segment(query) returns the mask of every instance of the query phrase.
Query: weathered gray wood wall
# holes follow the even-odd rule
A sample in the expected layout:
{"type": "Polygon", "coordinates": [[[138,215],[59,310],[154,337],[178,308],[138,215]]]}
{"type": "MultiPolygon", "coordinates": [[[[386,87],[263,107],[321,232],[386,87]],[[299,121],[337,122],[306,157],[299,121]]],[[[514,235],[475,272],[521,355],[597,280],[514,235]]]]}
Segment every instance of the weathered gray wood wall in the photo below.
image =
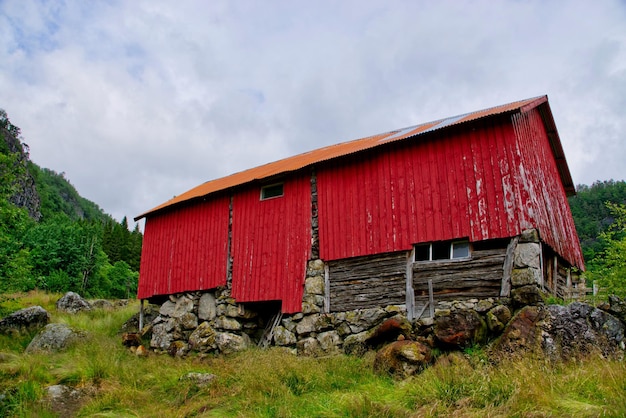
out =
{"type": "Polygon", "coordinates": [[[398,252],[373,256],[359,257],[329,262],[330,304],[330,312],[338,312],[365,308],[380,307],[397,304],[406,304],[406,280],[407,252],[398,252]]]}
{"type": "Polygon", "coordinates": [[[506,247],[472,251],[471,260],[448,260],[413,263],[413,286],[415,293],[416,308],[428,302],[429,295],[428,290],[428,279],[433,281],[433,293],[435,301],[474,298],[499,297],[502,283],[503,267],[506,254],[506,247]]]}

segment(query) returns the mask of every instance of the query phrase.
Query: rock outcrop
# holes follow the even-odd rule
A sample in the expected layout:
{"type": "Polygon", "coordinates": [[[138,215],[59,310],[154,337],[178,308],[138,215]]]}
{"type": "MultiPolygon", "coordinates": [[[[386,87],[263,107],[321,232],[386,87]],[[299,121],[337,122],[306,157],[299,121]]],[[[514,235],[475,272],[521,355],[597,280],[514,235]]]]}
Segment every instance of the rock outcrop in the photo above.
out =
{"type": "Polygon", "coordinates": [[[436,338],[444,347],[461,349],[486,342],[487,326],[481,315],[474,310],[468,309],[452,311],[447,310],[436,312],[435,317],[435,321],[434,334],[436,338]]]}
{"type": "Polygon", "coordinates": [[[53,352],[62,351],[66,349],[71,345],[84,338],[85,333],[74,330],[66,324],[52,323],[54,324],[49,324],[33,339],[26,349],[26,353],[45,352],[53,352]]]}
{"type": "Polygon", "coordinates": [[[10,202],[19,207],[27,210],[30,217],[37,221],[41,220],[41,200],[36,188],[35,179],[28,168],[29,159],[28,146],[20,141],[19,134],[19,129],[9,122],[5,112],[1,110],[0,117],[0,141],[4,142],[0,148],[6,149],[9,153],[17,155],[17,162],[23,166],[24,170],[15,180],[15,193],[9,198],[10,202]]]}
{"type": "Polygon", "coordinates": [[[6,334],[15,333],[19,333],[30,330],[42,328],[48,324],[50,320],[50,314],[40,306],[33,306],[15,312],[0,320],[0,333],[6,334]]]}
{"type": "Polygon", "coordinates": [[[625,326],[618,318],[604,311],[584,303],[576,302],[566,306],[555,305],[543,306],[529,306],[522,309],[515,315],[507,326],[499,340],[494,347],[496,352],[510,354],[529,352],[554,360],[569,360],[581,355],[592,353],[598,353],[606,357],[623,358],[624,354],[624,342],[625,326]]]}
{"type": "Polygon", "coordinates": [[[56,302],[56,308],[58,311],[73,314],[83,311],[90,311],[92,308],[90,304],[83,298],[78,294],[74,292],[68,292],[56,302]]]}

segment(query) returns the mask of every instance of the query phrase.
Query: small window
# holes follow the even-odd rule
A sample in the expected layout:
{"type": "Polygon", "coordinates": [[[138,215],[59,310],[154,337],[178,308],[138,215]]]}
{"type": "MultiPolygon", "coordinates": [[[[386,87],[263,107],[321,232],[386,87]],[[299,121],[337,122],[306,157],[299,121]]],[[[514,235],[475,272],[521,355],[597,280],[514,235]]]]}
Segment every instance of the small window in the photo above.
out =
{"type": "Polygon", "coordinates": [[[465,240],[461,241],[441,241],[414,245],[414,262],[456,259],[470,258],[470,246],[469,241],[465,240]]]}
{"type": "Polygon", "coordinates": [[[283,183],[277,183],[279,184],[274,184],[262,187],[261,190],[261,195],[260,199],[265,200],[269,199],[283,196],[284,192],[283,187],[283,183]]]}
{"type": "Polygon", "coordinates": [[[415,261],[428,261],[431,259],[430,252],[431,245],[429,244],[419,244],[415,246],[415,261]]]}
{"type": "Polygon", "coordinates": [[[452,245],[452,257],[450,257],[454,259],[461,258],[466,258],[470,256],[470,252],[469,243],[468,241],[461,241],[457,242],[453,242],[452,245]]]}
{"type": "Polygon", "coordinates": [[[444,260],[450,258],[450,242],[436,242],[432,243],[432,256],[431,260],[444,260]]]}

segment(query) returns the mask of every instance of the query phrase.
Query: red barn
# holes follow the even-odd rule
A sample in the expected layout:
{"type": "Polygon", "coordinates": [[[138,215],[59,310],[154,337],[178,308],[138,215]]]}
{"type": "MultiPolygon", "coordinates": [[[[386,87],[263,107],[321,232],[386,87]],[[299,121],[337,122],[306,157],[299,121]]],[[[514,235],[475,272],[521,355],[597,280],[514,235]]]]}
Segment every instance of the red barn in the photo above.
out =
{"type": "Polygon", "coordinates": [[[575,284],[570,267],[585,268],[567,197],[575,191],[546,95],[393,131],[316,150],[206,182],[134,218],[146,218],[138,298],[154,300],[173,294],[227,287],[236,303],[280,301],[282,313],[301,313],[308,262],[322,260],[325,280],[323,311],[333,312],[393,304],[405,305],[410,317],[419,316],[428,300],[510,296],[511,244],[528,230],[534,230],[541,249],[541,272],[536,284],[560,296],[566,296],[575,284]]]}

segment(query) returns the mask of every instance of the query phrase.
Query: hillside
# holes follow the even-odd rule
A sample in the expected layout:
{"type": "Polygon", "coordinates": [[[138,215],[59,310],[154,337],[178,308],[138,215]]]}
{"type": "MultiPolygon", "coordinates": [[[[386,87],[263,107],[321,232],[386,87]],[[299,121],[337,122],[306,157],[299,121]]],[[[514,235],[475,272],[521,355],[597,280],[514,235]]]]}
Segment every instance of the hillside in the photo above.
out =
{"type": "Polygon", "coordinates": [[[39,166],[30,160],[28,145],[24,143],[20,129],[11,123],[5,111],[0,109],[0,233],[0,292],[13,291],[28,291],[36,288],[52,291],[77,291],[94,296],[134,297],[137,282],[142,240],[142,235],[137,225],[131,232],[125,219],[118,223],[95,203],[81,196],[63,173],[39,166]]]}
{"type": "Polygon", "coordinates": [[[98,220],[104,222],[113,220],[97,204],[80,196],[72,184],[65,178],[64,173],[57,173],[53,170],[41,167],[30,160],[28,145],[22,142],[20,129],[11,123],[5,111],[0,108],[0,153],[6,156],[12,156],[15,160],[15,189],[10,198],[11,202],[17,206],[26,209],[31,217],[37,221],[49,219],[61,213],[76,221],[81,220],[98,220]]]}

